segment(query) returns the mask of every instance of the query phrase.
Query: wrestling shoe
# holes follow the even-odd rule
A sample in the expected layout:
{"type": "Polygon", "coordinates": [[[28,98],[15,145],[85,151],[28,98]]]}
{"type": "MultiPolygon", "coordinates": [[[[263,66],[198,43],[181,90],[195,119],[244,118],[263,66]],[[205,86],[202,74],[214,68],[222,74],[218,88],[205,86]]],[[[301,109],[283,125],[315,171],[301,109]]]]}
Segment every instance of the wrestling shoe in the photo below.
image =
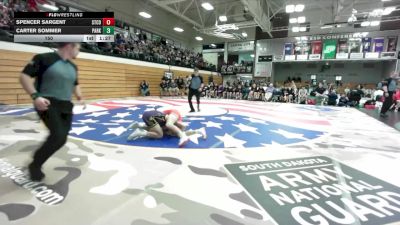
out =
{"type": "Polygon", "coordinates": [[[202,135],[203,139],[207,139],[207,135],[206,130],[204,127],[199,129],[199,133],[202,135]]]}
{"type": "Polygon", "coordinates": [[[129,125],[127,129],[137,129],[139,127],[139,123],[135,121],[134,123],[133,121],[133,123],[129,125]]]}
{"type": "Polygon", "coordinates": [[[179,144],[178,144],[180,148],[182,147],[189,141],[189,137],[185,135],[181,137],[179,141],[179,144]]]}
{"type": "Polygon", "coordinates": [[[134,140],[141,138],[146,136],[146,132],[144,130],[140,129],[136,129],[135,131],[128,136],[127,140],[131,141],[134,140]]]}

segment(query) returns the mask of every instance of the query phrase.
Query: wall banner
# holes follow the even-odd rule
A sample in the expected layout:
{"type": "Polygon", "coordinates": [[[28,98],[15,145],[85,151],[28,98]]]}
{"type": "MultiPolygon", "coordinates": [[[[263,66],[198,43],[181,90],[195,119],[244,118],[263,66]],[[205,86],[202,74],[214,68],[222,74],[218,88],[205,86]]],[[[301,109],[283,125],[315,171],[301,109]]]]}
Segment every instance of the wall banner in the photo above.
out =
{"type": "Polygon", "coordinates": [[[381,38],[374,38],[373,40],[374,52],[380,52],[384,51],[384,39],[383,37],[381,38]]]}
{"type": "Polygon", "coordinates": [[[323,45],[323,58],[326,59],[334,59],[336,55],[337,40],[324,40],[323,45]]]}
{"type": "Polygon", "coordinates": [[[240,42],[228,43],[228,50],[229,52],[246,51],[254,51],[254,41],[249,41],[245,42],[240,42]]]}

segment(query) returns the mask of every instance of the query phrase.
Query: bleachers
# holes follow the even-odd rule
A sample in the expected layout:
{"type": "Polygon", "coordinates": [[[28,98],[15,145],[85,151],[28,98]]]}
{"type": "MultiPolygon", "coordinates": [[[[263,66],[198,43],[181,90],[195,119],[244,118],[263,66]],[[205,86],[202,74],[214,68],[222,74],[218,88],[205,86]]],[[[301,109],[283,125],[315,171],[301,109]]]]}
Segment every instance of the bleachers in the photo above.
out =
{"type": "MultiPolygon", "coordinates": [[[[81,51],[97,54],[114,56],[124,58],[129,58],[139,60],[165,64],[168,65],[192,68],[196,67],[203,70],[216,71],[216,66],[205,61],[201,53],[197,53],[189,49],[183,48],[179,48],[171,44],[164,42],[140,38],[138,37],[145,34],[138,35],[134,33],[130,33],[127,38],[116,31],[114,43],[82,43],[81,51]]],[[[18,2],[0,0],[0,41],[13,42],[13,28],[12,30],[13,13],[17,11],[23,12],[30,11],[37,11],[37,9],[33,9],[31,5],[18,2]]],[[[49,47],[56,47],[56,43],[31,43],[31,44],[49,47]]]]}
{"type": "MultiPolygon", "coordinates": [[[[344,91],[346,88],[347,87],[351,89],[354,89],[360,83],[345,83],[341,86],[337,87],[335,85],[335,89],[336,89],[338,93],[344,93],[344,91]]],[[[365,89],[374,89],[376,88],[376,84],[370,83],[365,83],[367,84],[362,84],[365,89]]],[[[304,82],[295,82],[297,88],[301,88],[299,87],[310,85],[310,82],[306,82],[302,81],[304,82]]],[[[276,87],[281,87],[281,86],[285,87],[289,87],[289,84],[286,84],[286,85],[282,82],[276,82],[276,87]]]]}
{"type": "MultiPolygon", "coordinates": [[[[113,98],[120,98],[140,95],[139,85],[142,80],[147,80],[150,85],[150,91],[152,95],[159,96],[159,83],[166,69],[160,68],[109,62],[86,59],[78,59],[74,61],[78,66],[79,76],[79,80],[86,99],[113,98]]],[[[31,103],[31,99],[25,92],[19,82],[19,75],[23,68],[35,54],[25,52],[0,50],[0,103],[5,104],[16,104],[31,103]]],[[[192,73],[188,70],[183,68],[181,69],[173,69],[174,75],[185,77],[192,73]]],[[[221,82],[222,78],[219,76],[214,76],[214,80],[221,82]]],[[[207,82],[209,73],[202,74],[207,82]]]]}

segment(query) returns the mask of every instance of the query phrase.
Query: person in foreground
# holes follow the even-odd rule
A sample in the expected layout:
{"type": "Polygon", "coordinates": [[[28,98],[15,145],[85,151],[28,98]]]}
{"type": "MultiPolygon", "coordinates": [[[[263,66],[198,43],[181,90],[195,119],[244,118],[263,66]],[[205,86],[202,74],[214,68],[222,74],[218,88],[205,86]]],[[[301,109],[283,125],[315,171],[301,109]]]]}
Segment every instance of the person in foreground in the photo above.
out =
{"type": "Polygon", "coordinates": [[[166,110],[162,112],[157,110],[149,111],[144,112],[142,118],[145,124],[144,128],[137,122],[132,123],[127,129],[135,129],[127,138],[129,141],[144,137],[156,139],[160,139],[166,134],[172,136],[177,136],[180,138],[179,143],[179,147],[183,147],[189,140],[189,136],[195,134],[201,134],[204,140],[207,138],[205,128],[201,128],[196,130],[189,130],[184,133],[185,127],[182,122],[182,118],[180,114],[177,110],[166,110]]]}
{"type": "Polygon", "coordinates": [[[20,77],[20,82],[24,89],[32,98],[34,107],[42,121],[49,130],[49,135],[40,148],[36,150],[33,156],[33,161],[29,164],[28,169],[31,180],[36,181],[40,181],[46,176],[42,171],[42,165],[58,150],[66,143],[68,134],[72,123],[73,109],[72,96],[74,93],[78,101],[82,102],[82,95],[78,81],[77,66],[70,60],[76,58],[80,49],[80,43],[59,43],[58,50],[54,52],[35,55],[31,61],[24,68],[20,77]]]}
{"type": "Polygon", "coordinates": [[[384,95],[385,99],[383,103],[383,105],[381,109],[380,116],[385,118],[385,117],[389,116],[385,113],[392,107],[393,101],[393,95],[395,92],[397,87],[396,84],[397,82],[395,81],[399,79],[399,75],[395,72],[392,72],[389,78],[386,79],[384,83],[383,81],[382,88],[383,92],[384,90],[384,95]]]}

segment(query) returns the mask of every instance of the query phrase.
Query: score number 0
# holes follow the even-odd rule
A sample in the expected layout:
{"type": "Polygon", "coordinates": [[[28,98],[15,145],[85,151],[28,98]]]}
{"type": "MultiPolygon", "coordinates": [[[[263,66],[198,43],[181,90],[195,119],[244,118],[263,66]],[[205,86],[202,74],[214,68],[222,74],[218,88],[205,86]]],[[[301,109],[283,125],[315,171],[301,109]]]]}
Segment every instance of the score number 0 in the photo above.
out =
{"type": "Polygon", "coordinates": [[[115,25],[115,21],[114,18],[103,18],[103,26],[114,26],[115,25]]]}

